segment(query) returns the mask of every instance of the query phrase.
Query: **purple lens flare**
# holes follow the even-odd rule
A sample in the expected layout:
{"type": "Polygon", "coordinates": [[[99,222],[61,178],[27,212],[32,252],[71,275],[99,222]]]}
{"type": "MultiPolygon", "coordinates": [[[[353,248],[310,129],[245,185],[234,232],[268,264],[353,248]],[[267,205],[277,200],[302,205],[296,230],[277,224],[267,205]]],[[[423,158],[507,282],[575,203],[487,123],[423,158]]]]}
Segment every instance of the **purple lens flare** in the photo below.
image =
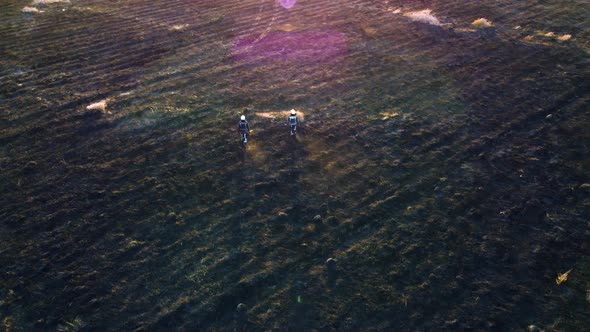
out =
{"type": "Polygon", "coordinates": [[[263,37],[248,35],[237,39],[233,44],[232,53],[234,60],[252,60],[256,59],[263,60],[282,59],[295,60],[303,62],[322,62],[336,59],[345,55],[348,51],[345,35],[340,32],[332,30],[317,30],[313,31],[297,31],[293,32],[279,31],[272,31],[263,37]]]}
{"type": "Polygon", "coordinates": [[[286,9],[290,9],[291,8],[296,4],[297,0],[279,0],[280,5],[286,9]]]}

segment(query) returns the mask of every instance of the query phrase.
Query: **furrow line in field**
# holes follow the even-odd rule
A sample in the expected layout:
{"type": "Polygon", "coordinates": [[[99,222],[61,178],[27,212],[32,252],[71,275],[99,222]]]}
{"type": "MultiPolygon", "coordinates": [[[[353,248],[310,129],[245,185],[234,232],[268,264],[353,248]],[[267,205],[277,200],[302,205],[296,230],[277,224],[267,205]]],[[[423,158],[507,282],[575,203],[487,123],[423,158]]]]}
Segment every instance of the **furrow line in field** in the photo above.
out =
{"type": "MultiPolygon", "coordinates": [[[[127,49],[125,53],[129,53],[133,54],[137,53],[138,49],[141,49],[141,46],[147,46],[136,41],[130,41],[123,45],[118,44],[114,45],[108,41],[104,41],[104,49],[99,49],[98,52],[111,51],[113,58],[124,58],[125,55],[117,54],[117,51],[123,48],[135,44],[138,46],[135,48],[127,49]]],[[[78,61],[73,60],[69,62],[57,61],[53,63],[49,64],[49,67],[53,65],[57,67],[61,70],[68,69],[63,66],[70,66],[75,67],[78,65],[78,61]]],[[[167,40],[155,45],[160,46],[168,43],[165,42],[172,41],[174,40],[167,40]]],[[[218,33],[213,32],[208,35],[208,37],[212,37],[218,33]]],[[[194,47],[197,45],[189,45],[186,47],[194,47]]],[[[44,47],[42,46],[36,45],[34,47],[44,47]]],[[[81,39],[87,36],[80,36],[81,39]]],[[[110,66],[112,64],[107,64],[106,67],[110,66]]],[[[101,62],[105,62],[103,58],[101,62]]],[[[91,67],[90,70],[95,69],[91,67]]],[[[125,60],[121,60],[122,63],[125,60]]],[[[89,74],[92,75],[92,73],[89,74]]]]}
{"type": "MultiPolygon", "coordinates": [[[[214,35],[218,33],[212,33],[208,36],[212,36],[214,35]]],[[[256,29],[258,27],[254,26],[253,25],[252,29],[256,29]]],[[[75,61],[72,61],[72,65],[75,65],[75,61]]],[[[65,65],[68,63],[60,63],[59,64],[65,65]]],[[[106,44],[108,44],[108,41],[103,42],[106,44]]],[[[132,42],[128,44],[133,44],[133,42],[132,42]]],[[[107,45],[106,49],[109,49],[107,45]]],[[[130,51],[133,52],[135,52],[135,50],[130,51]]],[[[191,47],[195,47],[193,46],[188,46],[191,47]]],[[[116,54],[115,56],[117,56],[116,54]]],[[[56,64],[58,64],[57,62],[56,64]]],[[[120,45],[119,46],[120,48],[120,45]]]]}

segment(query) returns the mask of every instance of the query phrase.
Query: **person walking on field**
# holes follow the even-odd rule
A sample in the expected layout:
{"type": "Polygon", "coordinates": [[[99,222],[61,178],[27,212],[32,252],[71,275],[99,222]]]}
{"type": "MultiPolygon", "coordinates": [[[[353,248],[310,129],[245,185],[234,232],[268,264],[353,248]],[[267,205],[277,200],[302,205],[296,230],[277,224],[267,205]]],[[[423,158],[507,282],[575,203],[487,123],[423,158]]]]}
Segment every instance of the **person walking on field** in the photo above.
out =
{"type": "Polygon", "coordinates": [[[290,114],[288,118],[288,124],[290,127],[292,136],[296,134],[296,132],[298,121],[295,109],[291,109],[290,114]]]}
{"type": "Polygon", "coordinates": [[[248,139],[249,130],[249,125],[246,119],[245,115],[241,115],[240,120],[238,124],[238,128],[239,130],[244,144],[246,144],[248,139]]]}

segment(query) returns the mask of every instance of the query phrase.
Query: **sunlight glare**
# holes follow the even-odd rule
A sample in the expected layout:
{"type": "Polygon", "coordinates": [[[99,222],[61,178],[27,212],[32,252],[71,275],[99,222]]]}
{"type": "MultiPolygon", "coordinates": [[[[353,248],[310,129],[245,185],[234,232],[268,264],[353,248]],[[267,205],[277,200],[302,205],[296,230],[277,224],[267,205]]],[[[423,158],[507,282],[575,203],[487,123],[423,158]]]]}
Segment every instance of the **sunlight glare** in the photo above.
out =
{"type": "Polygon", "coordinates": [[[283,8],[288,9],[292,8],[295,4],[296,4],[297,0],[279,0],[279,2],[283,8]]]}

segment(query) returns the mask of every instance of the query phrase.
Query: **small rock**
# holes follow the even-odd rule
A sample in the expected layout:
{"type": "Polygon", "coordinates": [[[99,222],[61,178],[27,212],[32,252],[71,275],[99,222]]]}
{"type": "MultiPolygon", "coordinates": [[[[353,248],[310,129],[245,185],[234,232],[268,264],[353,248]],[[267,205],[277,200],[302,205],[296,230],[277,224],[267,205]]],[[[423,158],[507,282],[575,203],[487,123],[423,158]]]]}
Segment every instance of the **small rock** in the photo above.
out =
{"type": "Polygon", "coordinates": [[[239,303],[236,308],[236,309],[238,313],[242,313],[247,311],[247,306],[243,303],[239,303]]]}
{"type": "Polygon", "coordinates": [[[532,324],[528,326],[527,329],[528,332],[542,332],[543,330],[536,326],[537,325],[532,324]]]}

